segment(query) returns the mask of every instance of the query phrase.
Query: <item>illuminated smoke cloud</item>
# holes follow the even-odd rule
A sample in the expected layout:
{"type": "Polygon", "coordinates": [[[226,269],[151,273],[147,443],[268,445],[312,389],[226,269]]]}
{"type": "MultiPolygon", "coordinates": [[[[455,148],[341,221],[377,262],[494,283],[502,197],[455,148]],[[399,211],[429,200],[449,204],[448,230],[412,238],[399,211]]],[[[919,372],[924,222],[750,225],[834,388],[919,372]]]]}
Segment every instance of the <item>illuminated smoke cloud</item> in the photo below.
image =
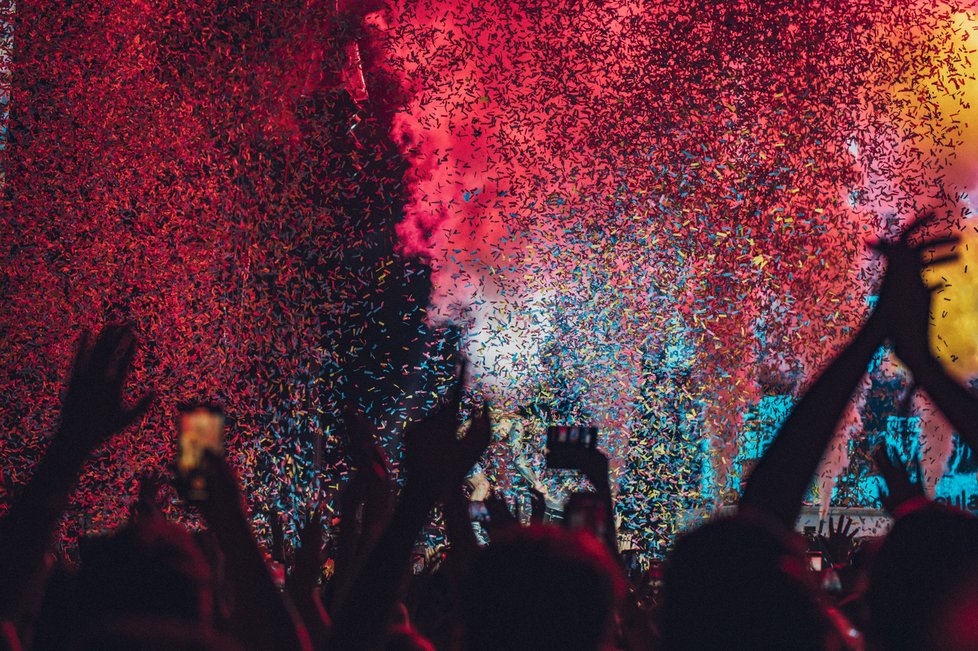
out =
{"type": "MultiPolygon", "coordinates": [[[[785,360],[786,375],[819,370],[864,317],[879,274],[878,262],[867,262],[864,240],[890,231],[924,208],[940,208],[954,222],[965,207],[953,194],[974,180],[974,161],[960,162],[959,145],[970,131],[961,112],[975,76],[962,57],[974,26],[950,5],[912,4],[873,11],[844,3],[784,3],[747,10],[728,3],[703,2],[679,9],[660,3],[486,3],[429,1],[392,3],[387,14],[395,66],[410,88],[412,98],[398,119],[396,134],[414,165],[410,175],[412,199],[399,230],[403,250],[423,256],[434,269],[430,317],[467,326],[469,351],[481,382],[518,402],[547,377],[538,357],[556,353],[575,374],[589,408],[613,428],[630,429],[641,409],[642,357],[662,348],[666,320],[679,318],[695,348],[696,388],[720,483],[735,452],[744,409],[758,395],[756,378],[744,376],[766,339],[766,355],[785,360]]],[[[826,491],[847,460],[841,437],[819,476],[826,491]]],[[[860,424],[851,409],[839,433],[849,436],[860,424]]]]}

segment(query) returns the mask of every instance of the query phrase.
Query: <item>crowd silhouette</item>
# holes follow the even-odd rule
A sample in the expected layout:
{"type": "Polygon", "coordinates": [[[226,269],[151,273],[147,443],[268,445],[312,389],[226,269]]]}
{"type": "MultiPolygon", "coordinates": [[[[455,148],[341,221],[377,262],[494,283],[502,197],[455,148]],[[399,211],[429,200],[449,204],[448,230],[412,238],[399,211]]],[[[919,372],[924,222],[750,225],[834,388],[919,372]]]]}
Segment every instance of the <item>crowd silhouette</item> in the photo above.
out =
{"type": "Polygon", "coordinates": [[[820,540],[827,571],[819,575],[811,567],[804,537],[794,532],[806,492],[850,398],[878,347],[887,342],[969,446],[978,446],[978,400],[948,375],[930,350],[928,335],[932,289],[921,278],[925,267],[954,259],[955,237],[920,239],[930,222],[925,217],[912,224],[900,238],[873,245],[888,261],[875,309],[849,343],[806,391],[749,477],[735,513],[719,516],[680,536],[661,568],[627,575],[617,546],[608,459],[599,449],[585,451],[581,466],[595,493],[579,510],[593,515],[590,527],[574,529],[544,523],[542,498],[537,493],[528,525],[508,512],[505,502],[488,496],[487,544],[480,543],[471,525],[464,480],[491,441],[489,407],[477,404],[461,430],[464,372],[436,409],[404,431],[400,488],[371,423],[351,407],[344,415],[347,453],[356,471],[340,497],[338,535],[325,541],[322,510],[316,509],[304,522],[293,550],[286,554],[282,531],[274,526],[271,542],[256,539],[241,484],[229,463],[219,454],[205,453],[206,496],[193,502],[205,526],[198,532],[168,521],[157,503],[159,477],[144,477],[128,523],[109,536],[84,540],[75,559],[53,555],[50,545],[74,484],[92,451],[138,421],[155,397],[149,392],[127,407],[122,397],[137,342],[131,326],[110,324],[94,337],[82,335],[61,408],[60,423],[30,481],[20,488],[0,523],[0,617],[3,649],[351,650],[720,649],[978,649],[978,521],[971,514],[929,501],[908,470],[881,448],[875,460],[888,488],[883,503],[896,521],[886,538],[857,544],[849,521],[830,521],[820,540]],[[434,558],[416,559],[414,547],[436,504],[440,503],[450,544],[434,558]],[[270,559],[287,566],[283,586],[269,572],[270,559]]]}

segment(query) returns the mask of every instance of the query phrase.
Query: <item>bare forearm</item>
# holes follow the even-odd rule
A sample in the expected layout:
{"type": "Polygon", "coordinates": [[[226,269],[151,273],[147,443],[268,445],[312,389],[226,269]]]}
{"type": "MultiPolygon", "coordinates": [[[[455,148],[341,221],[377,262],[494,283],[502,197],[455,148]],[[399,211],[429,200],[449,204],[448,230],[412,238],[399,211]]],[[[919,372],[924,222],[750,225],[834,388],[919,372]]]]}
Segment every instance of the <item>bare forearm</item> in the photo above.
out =
{"type": "Polygon", "coordinates": [[[81,470],[87,455],[75,452],[54,441],[39,465],[34,475],[14,502],[9,512],[0,523],[0,576],[5,577],[0,584],[0,617],[12,619],[17,617],[20,606],[20,598],[42,570],[44,556],[56,527],[65,510],[71,490],[81,470]]]}
{"type": "Polygon", "coordinates": [[[918,386],[924,389],[964,441],[974,450],[978,450],[978,399],[946,372],[938,359],[928,355],[908,364],[918,386]]]}
{"type": "Polygon", "coordinates": [[[881,318],[873,314],[850,343],[820,376],[794,408],[770,446],[752,473],[740,503],[741,507],[751,508],[767,513],[789,528],[793,527],[800,511],[802,500],[816,470],[830,443],[852,393],[865,373],[869,363],[885,336],[885,332],[881,318]]]}
{"type": "Polygon", "coordinates": [[[352,583],[350,591],[335,613],[333,647],[351,650],[373,648],[385,629],[393,608],[399,597],[401,585],[407,573],[412,549],[435,501],[435,497],[406,490],[392,517],[386,530],[363,564],[361,572],[352,583]]]}
{"type": "Polygon", "coordinates": [[[208,525],[216,534],[227,561],[229,578],[234,596],[235,607],[232,616],[237,632],[238,641],[247,649],[310,649],[308,636],[296,620],[287,603],[274,584],[246,519],[242,516],[231,516],[208,520],[208,525]]]}

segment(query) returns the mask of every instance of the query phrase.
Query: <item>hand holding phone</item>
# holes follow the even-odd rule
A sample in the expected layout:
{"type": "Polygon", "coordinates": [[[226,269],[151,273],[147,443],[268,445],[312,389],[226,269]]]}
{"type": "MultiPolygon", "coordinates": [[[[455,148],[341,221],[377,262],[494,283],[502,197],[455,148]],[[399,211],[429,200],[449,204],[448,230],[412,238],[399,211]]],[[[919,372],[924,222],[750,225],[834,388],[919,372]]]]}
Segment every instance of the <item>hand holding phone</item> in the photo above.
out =
{"type": "Polygon", "coordinates": [[[205,451],[220,457],[224,454],[224,416],[222,408],[212,405],[192,405],[179,407],[176,470],[176,482],[178,491],[184,499],[194,502],[202,502],[208,498],[209,490],[207,483],[205,451]]]}
{"type": "Polygon", "coordinates": [[[591,426],[551,426],[547,428],[546,461],[549,468],[554,469],[560,469],[583,470],[590,454],[597,447],[598,428],[591,426]]]}
{"type": "Polygon", "coordinates": [[[582,529],[590,532],[600,539],[604,539],[608,533],[608,517],[607,506],[603,498],[599,494],[590,492],[578,492],[571,494],[564,508],[564,524],[571,529],[582,529]]]}

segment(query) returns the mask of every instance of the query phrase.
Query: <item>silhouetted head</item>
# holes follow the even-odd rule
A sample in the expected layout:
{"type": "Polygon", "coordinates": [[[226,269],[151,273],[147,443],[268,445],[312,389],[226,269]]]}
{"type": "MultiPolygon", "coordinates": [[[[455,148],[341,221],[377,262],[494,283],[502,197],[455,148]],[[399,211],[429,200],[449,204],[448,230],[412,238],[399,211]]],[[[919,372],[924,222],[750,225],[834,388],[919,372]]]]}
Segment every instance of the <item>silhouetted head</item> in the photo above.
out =
{"type": "Polygon", "coordinates": [[[679,538],[665,566],[662,596],[661,629],[663,648],[671,650],[734,649],[824,649],[834,633],[817,596],[814,579],[808,568],[803,546],[789,534],[758,518],[740,515],[736,517],[716,519],[679,538]]]}
{"type": "Polygon", "coordinates": [[[869,637],[876,647],[887,650],[912,649],[978,649],[978,593],[973,586],[978,578],[978,520],[966,513],[932,504],[899,520],[881,547],[871,570],[868,597],[870,624],[869,637]]]}
{"type": "Polygon", "coordinates": [[[181,619],[131,616],[104,619],[99,626],[90,628],[78,637],[70,647],[70,651],[242,651],[241,647],[233,641],[196,622],[190,622],[181,619]]]}
{"type": "Polygon", "coordinates": [[[158,520],[148,520],[127,528],[92,545],[85,555],[78,578],[78,609],[82,621],[95,625],[99,620],[123,617],[157,617],[209,624],[211,617],[211,575],[207,562],[188,531],[176,525],[158,520]]]}
{"type": "Polygon", "coordinates": [[[541,526],[514,528],[498,536],[475,560],[464,585],[461,605],[463,617],[465,648],[472,651],[491,650],[599,649],[609,640],[614,609],[623,596],[624,582],[612,557],[599,540],[584,532],[541,526]]]}
{"type": "Polygon", "coordinates": [[[384,651],[434,651],[435,647],[423,636],[415,630],[409,625],[402,624],[392,627],[389,631],[383,647],[384,651]]]}

